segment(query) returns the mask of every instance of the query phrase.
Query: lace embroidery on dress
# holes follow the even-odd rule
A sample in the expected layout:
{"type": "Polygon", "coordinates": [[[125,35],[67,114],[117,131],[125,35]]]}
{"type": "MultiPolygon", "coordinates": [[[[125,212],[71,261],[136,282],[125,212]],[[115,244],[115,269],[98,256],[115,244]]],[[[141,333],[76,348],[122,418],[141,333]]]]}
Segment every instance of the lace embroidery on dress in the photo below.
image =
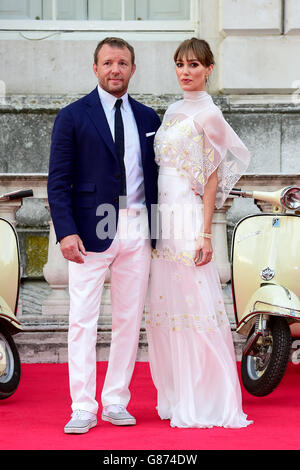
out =
{"type": "MultiPolygon", "coordinates": [[[[191,329],[196,332],[204,331],[211,332],[219,328],[228,324],[227,319],[227,315],[224,304],[222,300],[215,301],[214,309],[209,312],[200,310],[197,300],[198,291],[194,293],[187,293],[181,300],[181,301],[185,307],[180,313],[172,313],[159,308],[160,303],[164,306],[166,305],[164,295],[159,295],[155,300],[156,308],[153,312],[146,308],[145,313],[145,322],[147,326],[167,328],[173,332],[180,331],[183,329],[191,329]]],[[[197,282],[198,286],[196,287],[200,288],[202,283],[199,279],[197,282]]],[[[178,272],[174,272],[174,276],[180,276],[178,272]]],[[[180,278],[177,282],[181,282],[180,278]]]]}
{"type": "Polygon", "coordinates": [[[160,166],[172,166],[189,178],[191,185],[199,194],[203,195],[205,185],[210,175],[217,169],[218,173],[218,185],[215,204],[217,208],[222,207],[231,189],[245,172],[250,162],[250,153],[235,132],[225,120],[220,110],[213,102],[212,98],[205,92],[185,92],[183,100],[177,102],[169,107],[164,117],[162,125],[156,135],[155,142],[156,163],[160,166]]]}
{"type": "Polygon", "coordinates": [[[152,248],[152,252],[151,256],[153,260],[155,258],[159,259],[161,256],[164,261],[166,261],[179,262],[188,266],[194,267],[195,266],[193,253],[186,251],[182,251],[178,253],[174,253],[174,252],[171,248],[164,246],[161,250],[153,249],[152,248]]]}

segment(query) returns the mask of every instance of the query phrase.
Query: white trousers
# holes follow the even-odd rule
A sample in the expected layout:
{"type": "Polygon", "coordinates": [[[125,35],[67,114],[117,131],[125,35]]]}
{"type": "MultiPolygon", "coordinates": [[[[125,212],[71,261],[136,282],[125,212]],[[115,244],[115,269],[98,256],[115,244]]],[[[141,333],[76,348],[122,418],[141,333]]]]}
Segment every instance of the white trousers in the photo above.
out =
{"type": "Polygon", "coordinates": [[[108,250],[101,253],[88,252],[83,264],[69,262],[69,276],[70,310],[68,340],[68,355],[70,390],[72,401],[72,410],[81,409],[96,414],[98,410],[98,403],[96,399],[96,356],[97,324],[103,287],[107,270],[110,267],[112,318],[112,334],[108,366],[101,397],[102,405],[121,404],[127,406],[130,399],[129,387],[135,363],[138,345],[140,327],[145,301],[149,276],[151,253],[150,239],[143,234],[136,231],[128,236],[128,229],[122,232],[122,228],[135,221],[136,217],[129,214],[129,210],[120,210],[118,228],[116,236],[108,250]]]}

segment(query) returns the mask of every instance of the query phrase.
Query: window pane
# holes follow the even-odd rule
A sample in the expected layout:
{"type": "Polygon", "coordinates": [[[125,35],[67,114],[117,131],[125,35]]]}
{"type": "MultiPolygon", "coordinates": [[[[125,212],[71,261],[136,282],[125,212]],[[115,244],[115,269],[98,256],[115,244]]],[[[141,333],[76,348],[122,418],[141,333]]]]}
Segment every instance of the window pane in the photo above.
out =
{"type": "Polygon", "coordinates": [[[62,20],[87,20],[87,0],[56,0],[57,15],[57,19],[62,20]]]}
{"type": "Polygon", "coordinates": [[[122,10],[122,0],[88,0],[88,20],[121,20],[122,10]]]}
{"type": "Polygon", "coordinates": [[[190,18],[190,0],[135,0],[135,7],[136,19],[147,20],[185,20],[190,18]]]}
{"type": "MultiPolygon", "coordinates": [[[[132,20],[185,20],[190,18],[190,0],[125,0],[125,20],[132,20]]],[[[120,20],[122,16],[122,0],[88,0],[88,19],[93,20],[120,20]]]]}
{"type": "Polygon", "coordinates": [[[41,19],[42,11],[41,0],[30,0],[32,1],[24,0],[0,0],[0,19],[41,19]]]}

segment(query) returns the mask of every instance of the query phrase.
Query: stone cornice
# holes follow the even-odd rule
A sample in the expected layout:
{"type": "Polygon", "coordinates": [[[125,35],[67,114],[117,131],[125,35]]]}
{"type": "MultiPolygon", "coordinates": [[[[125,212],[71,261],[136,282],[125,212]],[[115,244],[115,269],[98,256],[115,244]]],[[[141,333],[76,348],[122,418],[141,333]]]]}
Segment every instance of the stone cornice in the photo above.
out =
{"type": "MultiPolygon", "coordinates": [[[[300,113],[300,99],[296,99],[294,95],[211,95],[214,101],[221,109],[225,113],[300,113]]],[[[56,113],[62,108],[82,97],[84,95],[9,95],[0,99],[0,113],[48,113],[46,114],[56,113]]],[[[133,98],[155,109],[158,113],[163,114],[170,104],[183,98],[181,94],[158,95],[148,94],[131,94],[133,98]]]]}

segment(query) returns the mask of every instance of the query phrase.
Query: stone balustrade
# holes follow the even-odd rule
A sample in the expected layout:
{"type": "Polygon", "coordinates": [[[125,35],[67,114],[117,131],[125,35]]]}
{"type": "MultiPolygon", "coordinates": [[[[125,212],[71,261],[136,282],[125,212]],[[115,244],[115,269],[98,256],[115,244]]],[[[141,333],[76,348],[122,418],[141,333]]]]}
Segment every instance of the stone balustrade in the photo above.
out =
{"type": "MultiPolygon", "coordinates": [[[[26,233],[35,230],[34,226],[38,221],[44,228],[47,240],[47,245],[44,256],[45,263],[42,269],[42,278],[39,282],[30,284],[30,276],[24,272],[20,298],[18,316],[24,328],[24,332],[17,335],[24,358],[29,362],[33,360],[35,347],[37,348],[38,338],[43,337],[43,345],[38,352],[40,362],[61,362],[66,360],[66,334],[68,322],[69,298],[67,286],[68,282],[68,267],[67,262],[61,254],[55,235],[49,212],[46,187],[47,181],[47,174],[20,174],[0,173],[0,194],[19,189],[33,189],[33,198],[19,202],[11,201],[0,204],[0,216],[8,219],[16,228],[21,233],[27,223],[26,233]],[[54,337],[64,350],[49,361],[50,345],[54,337]],[[39,301],[33,302],[31,308],[28,300],[28,295],[33,297],[38,294],[39,301]],[[27,295],[27,306],[23,309],[27,295]]],[[[214,248],[215,257],[222,285],[226,309],[234,334],[235,324],[230,286],[231,270],[229,255],[230,234],[235,223],[242,217],[250,213],[263,211],[269,207],[261,205],[259,209],[250,198],[241,200],[229,197],[222,209],[216,210],[213,218],[214,248]]],[[[247,174],[240,179],[238,187],[254,190],[273,190],[293,184],[300,185],[300,177],[296,175],[284,174],[271,174],[265,175],[247,174]]],[[[111,329],[111,313],[109,279],[108,273],[103,293],[99,321],[98,342],[100,346],[98,358],[107,359],[111,329]]],[[[144,324],[142,324],[140,342],[140,358],[145,358],[147,346],[144,324]]],[[[29,253],[22,253],[29,245],[21,244],[21,260],[27,258],[29,253]]],[[[236,344],[240,352],[241,339],[235,338],[236,344]]]]}

